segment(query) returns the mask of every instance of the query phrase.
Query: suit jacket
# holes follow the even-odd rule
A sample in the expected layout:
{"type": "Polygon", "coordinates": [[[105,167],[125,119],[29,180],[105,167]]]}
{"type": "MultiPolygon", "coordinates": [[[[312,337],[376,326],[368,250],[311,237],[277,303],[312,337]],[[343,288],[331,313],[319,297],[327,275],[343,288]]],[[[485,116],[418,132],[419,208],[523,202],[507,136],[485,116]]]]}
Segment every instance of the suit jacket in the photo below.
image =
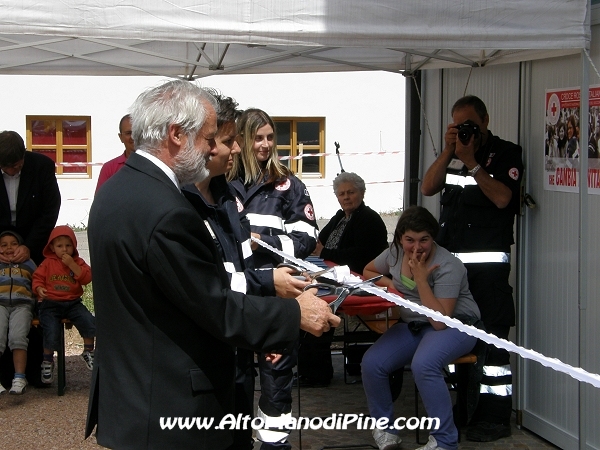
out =
{"type": "MultiPolygon", "coordinates": [[[[21,235],[24,240],[24,244],[29,248],[31,258],[38,266],[43,260],[42,251],[48,240],[49,235],[56,224],[61,204],[61,197],[55,174],[55,168],[54,163],[51,159],[44,155],[27,151],[24,156],[24,164],[21,172],[17,197],[16,222],[15,231],[21,235]]],[[[0,231],[5,228],[11,228],[11,221],[10,204],[3,179],[0,183],[0,231]]]]}
{"type": "MultiPolygon", "coordinates": [[[[323,248],[319,256],[325,260],[329,260],[341,265],[348,265],[351,270],[362,275],[364,267],[384,250],[388,248],[387,231],[385,224],[377,212],[366,206],[363,202],[353,213],[344,230],[337,249],[329,249],[323,248]]],[[[344,210],[339,210],[323,229],[319,235],[319,239],[323,245],[345,215],[344,210]]]]}
{"type": "Polygon", "coordinates": [[[225,449],[232,443],[230,430],[199,430],[195,425],[189,430],[161,430],[160,417],[213,417],[217,423],[225,414],[234,412],[234,347],[285,352],[297,337],[300,320],[299,305],[292,299],[247,296],[230,290],[228,278],[217,249],[200,216],[167,176],[149,160],[133,153],[124,167],[106,182],[96,196],[90,212],[88,236],[94,276],[93,284],[97,334],[96,354],[90,396],[86,436],[97,425],[97,441],[100,445],[122,449],[172,448],[225,449]]]}

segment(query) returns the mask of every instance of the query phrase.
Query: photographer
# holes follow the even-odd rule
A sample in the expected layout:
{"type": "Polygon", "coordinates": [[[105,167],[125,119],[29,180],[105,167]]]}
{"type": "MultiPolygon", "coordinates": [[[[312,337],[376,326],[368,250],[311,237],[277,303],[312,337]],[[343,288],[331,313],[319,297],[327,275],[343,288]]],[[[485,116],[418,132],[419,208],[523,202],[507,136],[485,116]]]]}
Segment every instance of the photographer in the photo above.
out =
{"type": "MultiPolygon", "coordinates": [[[[445,148],[425,174],[421,188],[423,195],[431,196],[443,190],[441,199],[440,232],[435,241],[459,257],[467,268],[469,287],[480,310],[487,331],[507,340],[510,328],[515,325],[515,313],[511,287],[508,282],[510,271],[510,248],[514,241],[513,231],[514,217],[519,212],[521,178],[523,174],[522,151],[520,146],[496,137],[487,129],[489,118],[485,104],[476,96],[466,96],[456,102],[451,111],[453,123],[449,124],[445,136],[445,148]]],[[[481,385],[479,403],[471,421],[467,439],[476,441],[489,442],[511,435],[510,418],[512,410],[512,378],[508,352],[490,345],[481,385]]]]}

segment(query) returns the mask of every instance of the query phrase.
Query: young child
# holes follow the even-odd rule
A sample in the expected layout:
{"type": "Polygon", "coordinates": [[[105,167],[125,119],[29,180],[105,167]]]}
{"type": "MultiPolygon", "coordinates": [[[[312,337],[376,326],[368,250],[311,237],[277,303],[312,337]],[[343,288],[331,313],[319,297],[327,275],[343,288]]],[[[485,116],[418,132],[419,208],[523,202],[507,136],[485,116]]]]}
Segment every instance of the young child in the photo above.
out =
{"type": "Polygon", "coordinates": [[[93,370],[95,327],[95,318],[82,303],[83,286],[91,282],[91,270],[88,264],[78,256],[76,236],[69,226],[57,226],[53,230],[43,251],[45,258],[33,275],[33,289],[41,302],[39,310],[39,318],[43,333],[44,353],[43,357],[41,379],[43,383],[50,384],[53,380],[54,358],[54,351],[59,349],[59,343],[62,319],[69,319],[78,330],[84,341],[84,350],[81,356],[89,369],[93,370]]]}
{"type": "MultiPolygon", "coordinates": [[[[32,276],[36,267],[35,263],[30,259],[22,263],[6,263],[0,262],[0,355],[5,351],[7,342],[7,330],[8,332],[8,346],[12,350],[15,373],[9,393],[19,395],[24,393],[27,383],[25,372],[27,360],[28,336],[31,325],[35,300],[32,290],[32,276]]],[[[22,238],[16,233],[12,231],[3,231],[0,235],[0,252],[5,258],[10,260],[18,246],[23,244],[22,238]]],[[[5,388],[0,384],[0,393],[6,392],[5,388]]]]}

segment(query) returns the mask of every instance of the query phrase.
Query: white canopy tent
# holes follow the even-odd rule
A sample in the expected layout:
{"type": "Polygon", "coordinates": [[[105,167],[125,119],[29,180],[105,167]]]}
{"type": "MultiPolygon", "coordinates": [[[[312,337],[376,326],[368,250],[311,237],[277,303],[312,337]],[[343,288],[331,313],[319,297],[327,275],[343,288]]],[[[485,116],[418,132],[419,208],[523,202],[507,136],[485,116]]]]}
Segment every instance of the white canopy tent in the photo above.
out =
{"type": "Polygon", "coordinates": [[[27,0],[0,0],[0,74],[154,75],[192,78],[224,73],[308,72],[354,70],[414,71],[419,69],[484,65],[528,60],[577,52],[589,47],[590,31],[586,24],[587,0],[446,0],[442,1],[376,0],[366,2],[362,0],[176,0],[66,0],[59,2],[27,0]]]}
{"type": "MultiPolygon", "coordinates": [[[[0,0],[0,74],[113,75],[153,75],[193,79],[223,73],[292,73],[325,71],[380,70],[408,75],[423,69],[474,67],[584,53],[590,46],[590,0],[582,0],[359,0],[76,0],[42,3],[32,0],[0,0]]],[[[578,260],[580,305],[586,302],[587,250],[584,239],[578,260]]],[[[581,104],[581,136],[587,136],[587,71],[582,57],[581,104]]],[[[586,399],[585,391],[580,391],[579,432],[580,448],[586,448],[586,399]]],[[[585,192],[582,188],[579,213],[580,235],[587,236],[589,227],[584,204],[585,192]]],[[[585,308],[580,308],[581,365],[585,367],[585,308]]],[[[415,139],[407,138],[407,151],[421,137],[417,129],[415,139]]],[[[586,172],[587,157],[583,156],[581,171],[586,172]]],[[[588,147],[582,137],[581,148],[588,147]]]]}

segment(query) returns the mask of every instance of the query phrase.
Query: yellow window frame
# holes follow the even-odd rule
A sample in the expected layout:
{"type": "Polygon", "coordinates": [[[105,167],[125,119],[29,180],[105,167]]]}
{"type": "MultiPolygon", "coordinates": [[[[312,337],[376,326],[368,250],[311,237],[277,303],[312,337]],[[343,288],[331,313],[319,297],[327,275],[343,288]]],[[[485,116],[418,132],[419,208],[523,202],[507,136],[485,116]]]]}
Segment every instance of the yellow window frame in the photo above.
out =
{"type": "Polygon", "coordinates": [[[60,178],[83,178],[88,179],[92,177],[92,170],[89,164],[85,167],[85,172],[69,172],[67,167],[62,164],[65,162],[65,152],[72,150],[84,150],[86,154],[86,163],[91,163],[92,154],[91,133],[91,116],[66,116],[44,115],[26,115],[26,150],[36,152],[55,152],[56,164],[56,175],[60,178]],[[62,125],[63,121],[85,121],[86,125],[86,144],[76,144],[68,145],[63,143],[63,129],[62,125]],[[54,122],[56,133],[56,144],[39,144],[33,145],[33,121],[43,121],[54,122]]]}
{"type": "MultiPolygon", "coordinates": [[[[279,134],[277,146],[278,152],[285,151],[289,151],[291,157],[295,157],[299,155],[300,150],[298,140],[298,124],[304,122],[315,122],[319,124],[319,143],[316,145],[303,145],[303,152],[320,153],[325,153],[325,117],[272,117],[277,127],[278,122],[290,122],[290,140],[289,144],[279,143],[279,134]]],[[[300,175],[304,178],[325,178],[325,157],[319,157],[319,168],[318,172],[305,172],[304,169],[300,175]]],[[[289,166],[294,173],[298,174],[301,166],[298,159],[290,159],[289,166]]],[[[285,163],[288,161],[282,161],[285,163]]]]}

